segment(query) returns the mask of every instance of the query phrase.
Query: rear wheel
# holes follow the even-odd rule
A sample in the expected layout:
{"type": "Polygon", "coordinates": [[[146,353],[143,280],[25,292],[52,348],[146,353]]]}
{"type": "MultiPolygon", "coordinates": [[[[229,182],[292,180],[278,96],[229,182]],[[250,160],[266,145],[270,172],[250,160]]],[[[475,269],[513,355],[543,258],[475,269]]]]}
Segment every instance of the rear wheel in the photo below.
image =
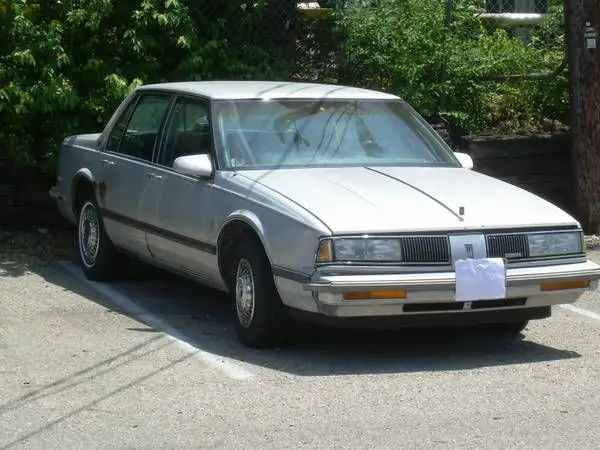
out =
{"type": "Polygon", "coordinates": [[[287,317],[286,310],[278,294],[274,281],[269,261],[260,243],[254,238],[247,237],[242,239],[237,248],[233,252],[229,274],[230,291],[234,302],[236,333],[241,342],[249,347],[260,348],[269,348],[282,345],[287,317]]]}
{"type": "Polygon", "coordinates": [[[106,233],[98,208],[96,200],[93,195],[87,195],[82,201],[78,210],[77,245],[78,255],[80,264],[87,278],[94,281],[108,281],[114,278],[119,266],[119,255],[116,249],[106,233]]]}

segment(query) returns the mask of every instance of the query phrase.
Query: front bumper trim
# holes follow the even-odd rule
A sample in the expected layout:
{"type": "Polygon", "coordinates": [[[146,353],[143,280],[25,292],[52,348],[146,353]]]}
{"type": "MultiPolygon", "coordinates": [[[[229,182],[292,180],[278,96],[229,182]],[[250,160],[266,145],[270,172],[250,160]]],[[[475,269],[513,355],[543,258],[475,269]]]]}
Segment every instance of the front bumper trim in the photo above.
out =
{"type": "Polygon", "coordinates": [[[510,308],[499,310],[481,310],[465,312],[455,312],[424,314],[367,315],[347,316],[340,314],[338,310],[332,310],[325,314],[292,309],[290,314],[296,319],[338,328],[360,328],[381,330],[408,327],[412,328],[419,327],[445,327],[480,326],[492,323],[517,322],[528,320],[538,320],[547,318],[551,316],[551,306],[540,306],[525,308],[510,308]]]}
{"type": "MultiPolygon", "coordinates": [[[[377,289],[394,289],[401,288],[411,291],[434,291],[439,290],[444,291],[455,290],[455,272],[445,272],[443,273],[400,274],[372,275],[325,275],[315,274],[311,280],[303,284],[303,288],[308,291],[328,293],[343,293],[351,290],[355,291],[377,289]]],[[[560,282],[587,280],[594,282],[600,279],[600,266],[590,261],[581,263],[529,268],[515,268],[507,270],[507,287],[518,287],[555,281],[560,282]]]]}

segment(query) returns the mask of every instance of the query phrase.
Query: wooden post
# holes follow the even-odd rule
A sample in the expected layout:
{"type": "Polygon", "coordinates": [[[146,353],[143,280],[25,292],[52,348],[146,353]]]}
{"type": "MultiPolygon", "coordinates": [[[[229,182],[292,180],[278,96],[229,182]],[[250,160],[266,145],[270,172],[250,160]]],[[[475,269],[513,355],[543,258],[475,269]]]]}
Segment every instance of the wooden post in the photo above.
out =
{"type": "Polygon", "coordinates": [[[600,0],[564,0],[565,8],[565,16],[571,91],[571,130],[573,138],[572,157],[575,181],[574,185],[578,217],[587,233],[600,234],[600,41],[597,34],[600,27],[600,0]]]}

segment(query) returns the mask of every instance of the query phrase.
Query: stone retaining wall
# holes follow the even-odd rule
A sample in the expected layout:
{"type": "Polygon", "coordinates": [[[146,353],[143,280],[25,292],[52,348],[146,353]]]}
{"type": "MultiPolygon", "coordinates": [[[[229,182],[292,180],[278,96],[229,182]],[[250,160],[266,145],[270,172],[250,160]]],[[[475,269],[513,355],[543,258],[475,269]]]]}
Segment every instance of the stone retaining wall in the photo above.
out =
{"type": "Polygon", "coordinates": [[[570,157],[571,139],[568,133],[526,136],[476,136],[466,137],[457,150],[469,153],[475,162],[475,170],[503,180],[523,188],[542,197],[573,214],[575,210],[572,170],[570,157]]]}

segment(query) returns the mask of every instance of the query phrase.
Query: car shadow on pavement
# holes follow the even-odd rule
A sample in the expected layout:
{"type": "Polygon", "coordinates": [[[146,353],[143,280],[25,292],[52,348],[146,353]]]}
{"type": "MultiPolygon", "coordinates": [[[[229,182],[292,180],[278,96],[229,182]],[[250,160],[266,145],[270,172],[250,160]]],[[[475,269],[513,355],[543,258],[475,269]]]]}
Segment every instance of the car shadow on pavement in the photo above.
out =
{"type": "Polygon", "coordinates": [[[462,370],[498,366],[552,361],[582,357],[578,353],[554,348],[528,340],[526,329],[524,339],[505,340],[487,335],[480,330],[469,330],[457,328],[406,329],[381,331],[341,330],[300,323],[293,324],[289,342],[284,348],[269,350],[256,350],[245,347],[238,342],[233,327],[231,305],[226,295],[185,279],[160,271],[128,281],[106,284],[114,291],[144,312],[141,316],[119,306],[110,295],[101,293],[89,283],[79,280],[60,267],[52,264],[38,273],[48,281],[106,308],[110,311],[132,317],[141,325],[127,330],[143,333],[161,332],[176,333],[178,338],[201,350],[271,370],[299,376],[316,376],[462,370]],[[154,328],[146,317],[155,317],[163,326],[154,328]]]}

